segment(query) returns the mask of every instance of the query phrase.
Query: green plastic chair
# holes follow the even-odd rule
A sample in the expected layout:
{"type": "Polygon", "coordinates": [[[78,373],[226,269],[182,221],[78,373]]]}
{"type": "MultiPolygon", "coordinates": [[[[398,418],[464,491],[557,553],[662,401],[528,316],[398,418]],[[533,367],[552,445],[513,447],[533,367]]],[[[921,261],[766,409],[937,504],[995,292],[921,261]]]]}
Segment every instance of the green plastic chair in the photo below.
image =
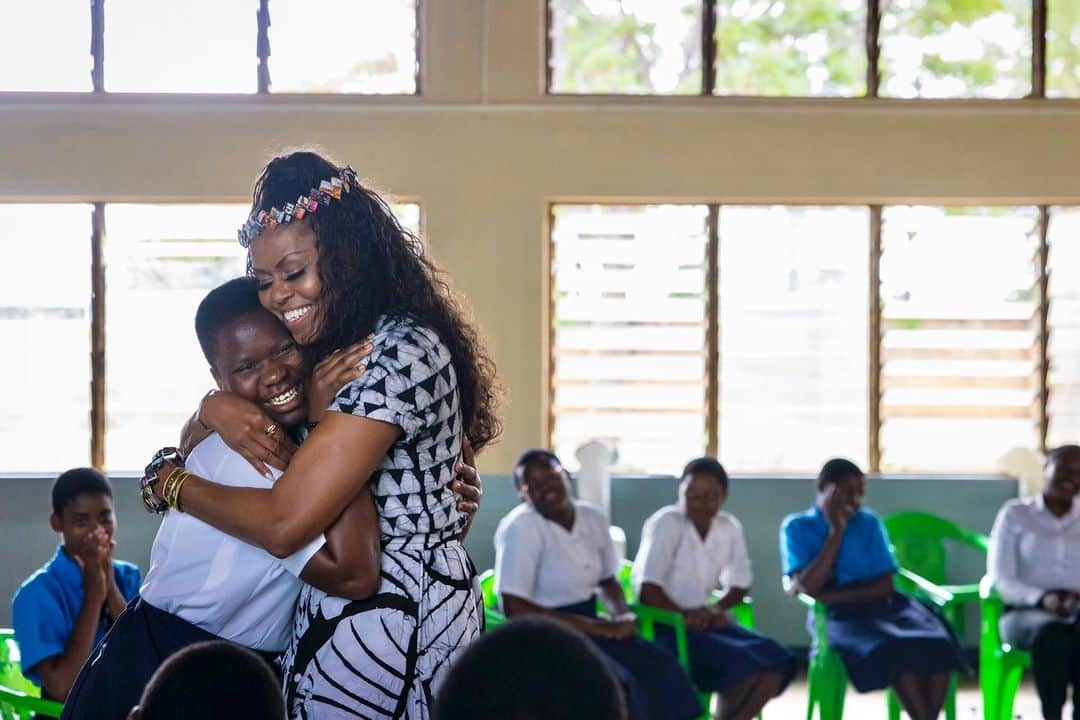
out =
{"type": "MultiPolygon", "coordinates": [[[[828,643],[826,606],[807,594],[799,593],[798,598],[813,614],[815,649],[810,658],[807,685],[807,720],[813,720],[816,709],[819,720],[842,720],[848,677],[840,655],[828,643]]],[[[936,604],[951,601],[951,594],[906,568],[900,568],[896,582],[912,589],[912,593],[936,604]]],[[[899,720],[901,713],[901,705],[890,687],[886,692],[886,704],[889,720],[899,720]]],[[[955,720],[955,689],[956,681],[954,676],[944,710],[949,720],[955,720]]]]}
{"type": "MultiPolygon", "coordinates": [[[[976,549],[985,554],[988,548],[988,536],[961,527],[946,519],[927,513],[915,511],[903,511],[886,516],[883,521],[900,566],[917,574],[950,594],[951,599],[943,603],[934,602],[943,615],[960,637],[964,634],[963,604],[979,601],[979,587],[978,583],[966,584],[948,584],[946,576],[947,540],[976,549]]],[[[900,588],[909,591],[913,588],[901,579],[900,588]]]]}
{"type": "Polygon", "coordinates": [[[55,718],[59,717],[64,705],[40,698],[40,689],[24,676],[21,671],[19,650],[14,638],[14,632],[10,629],[0,627],[0,720],[29,720],[35,715],[55,718]]]}
{"type": "Polygon", "coordinates": [[[987,576],[980,583],[981,616],[979,681],[984,710],[984,720],[1011,720],[1016,693],[1025,670],[1031,667],[1032,660],[1030,653],[1017,649],[1001,640],[999,624],[1003,611],[1003,604],[987,576]]]}
{"type": "Polygon", "coordinates": [[[493,569],[490,569],[481,574],[480,580],[485,616],[485,632],[489,631],[503,624],[507,621],[506,617],[500,611],[497,597],[494,589],[495,573],[493,569]]]}
{"type": "MultiPolygon", "coordinates": [[[[646,641],[655,642],[655,626],[659,624],[671,628],[675,636],[677,659],[687,673],[691,676],[691,664],[688,648],[687,631],[684,618],[680,613],[643,604],[637,601],[631,579],[633,563],[624,559],[620,567],[618,579],[627,599],[628,604],[638,617],[640,635],[646,641]]],[[[752,599],[748,596],[739,604],[730,609],[730,613],[737,624],[748,629],[754,629],[754,617],[752,599]]],[[[699,692],[699,698],[705,711],[701,716],[702,720],[709,720],[712,716],[714,698],[712,694],[707,692],[699,692]]],[[[722,594],[715,590],[711,592],[712,601],[718,601],[722,594]]]]}

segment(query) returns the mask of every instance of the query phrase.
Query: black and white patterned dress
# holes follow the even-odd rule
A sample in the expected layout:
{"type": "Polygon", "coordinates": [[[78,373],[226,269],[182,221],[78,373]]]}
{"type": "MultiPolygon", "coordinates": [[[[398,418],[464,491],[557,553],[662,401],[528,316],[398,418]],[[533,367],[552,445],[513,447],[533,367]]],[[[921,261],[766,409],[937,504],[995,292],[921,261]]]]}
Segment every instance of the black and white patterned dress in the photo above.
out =
{"type": "Polygon", "coordinates": [[[363,376],[340,391],[330,409],[399,425],[404,431],[370,481],[378,512],[383,545],[381,583],[377,595],[362,601],[348,601],[305,585],[298,603],[292,643],[284,658],[284,679],[289,716],[302,719],[341,718],[402,718],[427,720],[434,695],[450,663],[481,633],[483,619],[482,602],[476,570],[458,538],[466,521],[450,486],[463,435],[459,391],[449,352],[434,332],[404,318],[382,318],[376,326],[374,348],[363,376]]]}

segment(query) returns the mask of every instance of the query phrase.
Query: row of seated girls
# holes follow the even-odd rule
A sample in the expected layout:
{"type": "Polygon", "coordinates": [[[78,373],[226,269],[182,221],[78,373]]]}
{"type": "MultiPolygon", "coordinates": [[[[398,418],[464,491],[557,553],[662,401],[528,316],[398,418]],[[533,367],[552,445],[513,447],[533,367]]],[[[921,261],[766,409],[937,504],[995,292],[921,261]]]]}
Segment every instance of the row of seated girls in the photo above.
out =
{"type": "MultiPolygon", "coordinates": [[[[679,478],[678,503],[659,509],[646,521],[631,577],[640,603],[682,613],[685,620],[692,677],[687,677],[676,660],[674,634],[658,625],[655,644],[641,641],[617,577],[621,561],[610,536],[608,519],[597,506],[572,498],[569,477],[556,456],[546,450],[529,450],[518,458],[513,477],[523,502],[502,519],[496,532],[496,592],[506,617],[546,616],[580,630],[600,653],[623,688],[630,717],[637,720],[685,720],[702,715],[697,690],[721,694],[715,718],[750,720],[787,687],[797,669],[793,654],[773,640],[734,624],[727,612],[747,596],[752,579],[745,538],[739,520],[721,509],[728,495],[728,476],[715,458],[699,458],[688,463],[679,478]],[[607,617],[597,616],[597,590],[607,610],[607,617]],[[718,584],[724,589],[719,601],[709,601],[718,584]]],[[[861,505],[866,479],[856,466],[844,459],[827,462],[817,480],[817,500],[808,511],[787,517],[781,529],[781,554],[788,588],[807,593],[829,605],[828,639],[843,659],[856,690],[863,692],[892,686],[912,720],[936,719],[944,701],[950,671],[966,668],[962,651],[942,620],[929,609],[892,589],[896,564],[880,519],[861,505]]]]}

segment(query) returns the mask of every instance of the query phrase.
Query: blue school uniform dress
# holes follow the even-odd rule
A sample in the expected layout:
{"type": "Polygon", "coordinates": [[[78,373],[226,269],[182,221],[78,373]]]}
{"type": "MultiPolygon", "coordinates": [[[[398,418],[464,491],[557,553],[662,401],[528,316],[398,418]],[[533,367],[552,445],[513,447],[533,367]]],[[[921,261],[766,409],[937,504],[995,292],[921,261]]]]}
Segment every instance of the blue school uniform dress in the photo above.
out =
{"type": "MultiPolygon", "coordinates": [[[[574,525],[570,530],[548,520],[527,504],[520,505],[501,520],[496,532],[496,592],[500,598],[505,594],[521,597],[545,608],[588,617],[596,617],[596,593],[600,582],[616,575],[620,560],[609,533],[608,520],[600,509],[588,503],[576,501],[574,525]]],[[[665,650],[635,637],[624,640],[587,636],[604,657],[606,663],[623,687],[632,720],[687,720],[701,714],[701,708],[694,688],[674,656],[665,650]]]]}
{"type": "MultiPolygon", "coordinates": [[[[16,641],[19,647],[24,675],[40,687],[43,683],[36,667],[46,659],[63,654],[83,605],[85,596],[81,569],[60,545],[52,558],[22,584],[13,599],[13,626],[16,641]]],[[[131,563],[113,560],[113,570],[117,586],[126,601],[130,601],[138,593],[141,577],[140,569],[131,563]]],[[[93,639],[95,647],[106,634],[113,622],[104,607],[93,639]]]]}
{"type": "MultiPolygon", "coordinates": [[[[734,516],[721,511],[714,517],[703,539],[681,505],[671,505],[660,509],[646,521],[632,575],[635,591],[639,596],[644,583],[659,585],[676,605],[685,610],[699,608],[710,602],[710,595],[717,587],[747,589],[752,585],[752,573],[742,526],[734,516]]],[[[777,671],[783,678],[781,693],[796,672],[796,660],[790,651],[771,639],[730,622],[726,626],[699,631],[688,630],[687,638],[693,682],[702,690],[721,693],[753,673],[764,670],[777,671]]],[[[670,628],[658,626],[656,639],[675,653],[676,639],[670,628]]]]}
{"type": "MultiPolygon", "coordinates": [[[[827,616],[827,633],[830,646],[840,655],[853,685],[860,692],[882,689],[893,684],[898,675],[909,672],[928,674],[964,670],[968,668],[962,649],[946,623],[928,607],[906,595],[895,592],[885,597],[864,602],[829,605],[827,616]]],[[[898,570],[881,518],[869,509],[861,508],[848,521],[828,587],[838,588],[865,583],[898,570]]],[[[804,570],[820,553],[829,532],[828,521],[819,507],[815,506],[808,510],[785,518],[780,533],[782,569],[786,576],[804,570]]],[[[813,617],[808,617],[808,630],[813,638],[813,617]]]]}

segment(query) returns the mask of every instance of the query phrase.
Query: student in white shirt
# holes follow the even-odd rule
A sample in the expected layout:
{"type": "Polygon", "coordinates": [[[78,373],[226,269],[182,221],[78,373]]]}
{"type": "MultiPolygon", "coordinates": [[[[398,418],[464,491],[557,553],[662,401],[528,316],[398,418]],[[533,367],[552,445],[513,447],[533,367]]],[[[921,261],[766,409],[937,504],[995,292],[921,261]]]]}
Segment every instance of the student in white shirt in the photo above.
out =
{"type": "Polygon", "coordinates": [[[1066,445],[1048,452],[1044,470],[1045,489],[1035,498],[1010,500],[1000,510],[992,530],[988,566],[990,578],[1008,608],[1001,621],[1001,632],[1004,640],[1014,646],[1031,651],[1036,685],[1041,700],[1043,716],[1046,720],[1061,720],[1069,684],[1073,686],[1073,719],[1080,720],[1080,505],[1075,501],[1080,485],[1080,445],[1066,445]]]}
{"type": "Polygon", "coordinates": [[[620,560],[610,538],[608,521],[599,507],[571,498],[569,480],[557,457],[546,450],[529,450],[520,456],[514,470],[514,480],[523,502],[500,521],[495,537],[496,559],[495,589],[507,618],[546,616],[582,631],[603,655],[624,689],[632,720],[689,720],[702,712],[694,688],[673,655],[636,637],[636,618],[628,609],[623,591],[616,578],[620,560]],[[600,590],[612,620],[596,616],[596,590],[600,590]]]}
{"type": "MultiPolygon", "coordinates": [[[[742,526],[735,517],[721,510],[728,493],[728,477],[721,463],[707,456],[690,461],[681,474],[678,504],[662,507],[646,521],[631,577],[641,603],[682,613],[687,623],[692,678],[699,689],[723,694],[722,717],[741,720],[756,717],[767,702],[781,693],[796,672],[795,656],[777,642],[734,624],[726,613],[746,597],[753,579],[742,526]],[[719,602],[710,602],[710,594],[720,583],[725,591],[719,602]]],[[[658,628],[658,640],[674,649],[675,635],[667,628],[658,628]]]]}
{"type": "MultiPolygon", "coordinates": [[[[325,534],[292,555],[282,559],[224,533],[187,514],[170,510],[164,517],[151,552],[151,566],[138,597],[129,606],[83,668],[65,704],[64,718],[95,719],[125,718],[154,672],[172,653],[197,642],[224,639],[255,650],[271,661],[289,645],[296,601],[305,582],[358,603],[375,593],[380,581],[380,541],[376,511],[366,486],[325,534]]],[[[196,313],[196,332],[218,386],[259,404],[286,432],[318,418],[340,385],[363,371],[360,353],[348,355],[346,362],[320,367],[310,379],[301,352],[282,323],[260,305],[253,280],[239,277],[209,292],[196,313]]],[[[186,459],[186,469],[224,484],[247,487],[270,487],[272,483],[213,433],[196,446],[186,459]]]]}

